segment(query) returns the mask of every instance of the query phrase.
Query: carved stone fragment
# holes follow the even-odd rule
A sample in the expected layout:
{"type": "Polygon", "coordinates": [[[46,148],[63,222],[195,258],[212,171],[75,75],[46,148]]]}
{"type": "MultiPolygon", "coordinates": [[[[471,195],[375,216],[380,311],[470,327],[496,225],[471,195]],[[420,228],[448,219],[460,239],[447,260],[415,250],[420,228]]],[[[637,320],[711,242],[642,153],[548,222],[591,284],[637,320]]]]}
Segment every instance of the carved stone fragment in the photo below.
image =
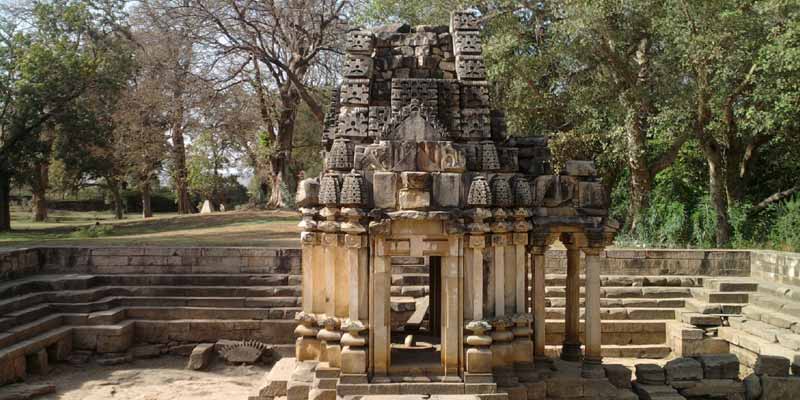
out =
{"type": "Polygon", "coordinates": [[[341,104],[361,106],[365,106],[369,104],[370,86],[370,79],[344,79],[340,92],[341,104]]]}
{"type": "Polygon", "coordinates": [[[366,107],[357,107],[353,108],[343,108],[339,117],[339,121],[337,133],[337,137],[367,137],[369,133],[369,109],[366,107]]]}
{"type": "Polygon", "coordinates": [[[391,169],[393,165],[393,152],[389,143],[384,141],[376,144],[366,145],[359,145],[355,146],[354,163],[354,168],[363,171],[373,170],[384,171],[391,169]]]}
{"type": "Polygon", "coordinates": [[[373,200],[376,208],[381,209],[392,209],[396,207],[397,203],[397,183],[398,179],[397,174],[390,172],[375,172],[373,176],[373,200]]]}
{"type": "Polygon", "coordinates": [[[458,207],[460,204],[461,182],[461,174],[457,173],[440,173],[433,175],[433,202],[435,206],[445,208],[458,207]]]}
{"type": "Polygon", "coordinates": [[[519,168],[518,159],[518,149],[514,147],[501,147],[497,149],[500,162],[500,170],[506,172],[517,172],[519,168]]]}
{"type": "Polygon", "coordinates": [[[468,109],[485,109],[489,107],[489,86],[487,81],[464,81],[461,85],[461,107],[468,109]]]}
{"type": "Polygon", "coordinates": [[[361,207],[366,204],[367,194],[365,191],[363,177],[364,176],[354,171],[344,176],[340,197],[340,205],[348,207],[361,207]]]}
{"type": "Polygon", "coordinates": [[[343,72],[344,76],[348,78],[370,78],[372,73],[373,59],[368,55],[347,54],[344,65],[343,72]]]}
{"type": "Polygon", "coordinates": [[[438,104],[438,86],[437,81],[429,79],[394,79],[391,83],[391,104],[393,112],[398,112],[404,107],[408,105],[415,99],[424,106],[432,109],[436,109],[438,104]]]}
{"type": "Polygon", "coordinates": [[[482,51],[480,33],[477,31],[456,31],[453,36],[454,55],[480,55],[482,51]]]}
{"type": "Polygon", "coordinates": [[[352,31],[347,34],[346,51],[352,53],[364,53],[368,54],[372,52],[374,45],[374,37],[371,31],[352,31]]]}
{"type": "Polygon", "coordinates": [[[393,143],[392,149],[393,151],[393,162],[392,171],[398,172],[403,171],[412,171],[416,170],[416,156],[417,146],[416,142],[410,141],[401,141],[393,143]]]}
{"type": "Polygon", "coordinates": [[[486,80],[486,72],[483,57],[479,56],[462,55],[456,57],[456,69],[459,80],[486,80]]]}
{"type": "Polygon", "coordinates": [[[301,181],[298,185],[297,194],[296,192],[295,201],[297,207],[312,207],[319,204],[320,181],[316,178],[308,178],[301,181]]]}
{"type": "Polygon", "coordinates": [[[463,109],[461,112],[461,137],[465,139],[476,140],[485,140],[490,138],[490,122],[489,118],[490,114],[488,109],[463,109]]]}
{"type": "Polygon", "coordinates": [[[475,31],[480,29],[480,21],[474,13],[466,11],[455,11],[451,13],[451,30],[455,31],[464,30],[471,30],[475,31]]]}
{"type": "Polygon", "coordinates": [[[385,129],[390,117],[391,112],[390,107],[384,106],[370,106],[369,109],[369,137],[379,137],[380,135],[385,129]]]}
{"type": "Polygon", "coordinates": [[[526,177],[522,175],[519,175],[514,177],[512,181],[514,196],[514,205],[517,207],[528,207],[532,206],[533,202],[533,198],[529,183],[526,177]]]}

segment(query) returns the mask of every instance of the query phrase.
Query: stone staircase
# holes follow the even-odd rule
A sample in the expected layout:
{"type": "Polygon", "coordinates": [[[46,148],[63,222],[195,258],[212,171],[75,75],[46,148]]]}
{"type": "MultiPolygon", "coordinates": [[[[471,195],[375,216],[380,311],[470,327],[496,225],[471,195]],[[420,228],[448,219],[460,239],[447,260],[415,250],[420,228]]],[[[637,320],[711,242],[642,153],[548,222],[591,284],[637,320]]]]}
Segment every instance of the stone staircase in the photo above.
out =
{"type": "Polygon", "coordinates": [[[425,257],[392,257],[391,307],[392,313],[392,331],[404,331],[409,330],[413,331],[422,328],[426,328],[428,323],[428,316],[427,311],[429,303],[430,285],[429,266],[425,257]]]}
{"type": "Polygon", "coordinates": [[[220,339],[250,339],[277,344],[293,342],[294,314],[300,310],[301,280],[299,269],[278,265],[271,268],[264,267],[260,273],[161,273],[175,268],[152,264],[147,266],[146,272],[128,273],[75,273],[34,275],[0,284],[0,384],[22,380],[42,356],[49,361],[63,361],[73,349],[105,353],[126,352],[135,342],[170,344],[214,342],[220,339]]]}
{"type": "MultiPolygon", "coordinates": [[[[662,358],[669,356],[672,350],[668,342],[667,327],[677,319],[695,298],[695,293],[705,288],[706,282],[714,279],[701,276],[650,276],[604,275],[601,279],[601,300],[603,353],[603,357],[662,358]]],[[[559,346],[564,341],[565,285],[566,276],[562,274],[547,274],[545,291],[547,308],[546,341],[548,352],[552,356],[558,356],[559,346]]],[[[581,306],[583,306],[583,277],[581,277],[581,306]]],[[[583,336],[583,324],[581,323],[580,331],[583,336]]],[[[579,317],[583,318],[583,308],[579,317]]]]}
{"type": "Polygon", "coordinates": [[[729,318],[729,326],[719,328],[719,337],[727,341],[730,345],[730,352],[737,355],[744,368],[753,369],[758,355],[782,356],[789,359],[793,374],[800,375],[800,287],[788,284],[760,281],[756,291],[751,293],[750,303],[743,307],[741,316],[729,318]]]}

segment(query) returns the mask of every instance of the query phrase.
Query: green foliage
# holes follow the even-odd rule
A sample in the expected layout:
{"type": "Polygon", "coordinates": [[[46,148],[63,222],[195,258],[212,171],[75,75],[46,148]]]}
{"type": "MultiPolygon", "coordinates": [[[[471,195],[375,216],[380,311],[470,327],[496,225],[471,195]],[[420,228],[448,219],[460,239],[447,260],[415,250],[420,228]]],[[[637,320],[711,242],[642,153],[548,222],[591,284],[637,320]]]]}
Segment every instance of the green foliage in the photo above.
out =
{"type": "Polygon", "coordinates": [[[777,209],[777,217],[769,236],[770,243],[776,249],[788,251],[800,251],[800,221],[800,196],[797,196],[787,201],[777,209]]]}
{"type": "Polygon", "coordinates": [[[95,238],[99,237],[108,236],[113,233],[113,225],[107,224],[101,224],[97,223],[97,224],[84,227],[80,227],[70,234],[70,237],[77,238],[95,238]]]}

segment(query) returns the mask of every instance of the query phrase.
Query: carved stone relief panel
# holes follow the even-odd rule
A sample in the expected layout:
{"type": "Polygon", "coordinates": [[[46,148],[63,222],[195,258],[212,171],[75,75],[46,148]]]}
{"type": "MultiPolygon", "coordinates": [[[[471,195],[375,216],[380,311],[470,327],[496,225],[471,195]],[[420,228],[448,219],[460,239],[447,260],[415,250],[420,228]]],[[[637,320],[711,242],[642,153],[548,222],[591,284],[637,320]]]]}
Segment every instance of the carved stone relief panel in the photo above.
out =
{"type": "Polygon", "coordinates": [[[343,108],[339,118],[337,137],[367,137],[369,133],[369,108],[365,107],[355,107],[351,108],[343,108]]]}
{"type": "Polygon", "coordinates": [[[480,33],[477,31],[456,31],[453,37],[454,49],[455,55],[464,55],[471,54],[480,55],[482,51],[480,33]]]}
{"type": "Polygon", "coordinates": [[[370,86],[370,79],[345,79],[341,87],[340,94],[341,104],[361,106],[365,106],[369,104],[370,86]]]}
{"type": "Polygon", "coordinates": [[[466,108],[489,108],[489,84],[485,81],[464,81],[461,85],[461,107],[466,108]]]}
{"type": "Polygon", "coordinates": [[[410,103],[412,99],[416,99],[425,106],[436,109],[438,105],[438,89],[437,81],[428,79],[393,79],[391,85],[391,104],[393,112],[397,112],[410,103]]]}
{"type": "Polygon", "coordinates": [[[371,53],[374,46],[374,37],[372,33],[368,31],[352,31],[347,34],[346,50],[347,52],[358,53],[371,53]]]}
{"type": "Polygon", "coordinates": [[[370,78],[372,70],[373,60],[369,55],[365,55],[347,54],[343,69],[344,76],[348,78],[370,78]]]}
{"type": "Polygon", "coordinates": [[[475,139],[473,140],[488,139],[491,137],[490,126],[490,114],[488,109],[461,109],[461,137],[467,139],[475,139]]]}
{"type": "Polygon", "coordinates": [[[481,56],[475,56],[464,55],[456,57],[456,67],[458,78],[461,80],[486,80],[486,72],[483,57],[481,56]]]}
{"type": "Polygon", "coordinates": [[[470,12],[455,12],[451,14],[451,29],[455,31],[462,30],[480,30],[480,22],[476,15],[470,12]]]}
{"type": "Polygon", "coordinates": [[[389,120],[391,113],[390,107],[386,106],[369,106],[369,136],[374,137],[379,137],[384,130],[389,120]]]}

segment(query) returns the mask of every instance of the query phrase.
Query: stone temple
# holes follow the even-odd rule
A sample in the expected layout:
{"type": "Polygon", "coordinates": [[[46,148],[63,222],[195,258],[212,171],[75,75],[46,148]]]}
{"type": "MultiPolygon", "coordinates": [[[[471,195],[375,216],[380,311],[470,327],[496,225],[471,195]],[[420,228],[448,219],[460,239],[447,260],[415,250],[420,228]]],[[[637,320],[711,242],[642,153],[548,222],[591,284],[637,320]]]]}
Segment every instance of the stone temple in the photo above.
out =
{"type": "Polygon", "coordinates": [[[367,394],[379,384],[425,376],[424,381],[472,384],[477,393],[494,393],[496,384],[524,380],[538,362],[549,365],[545,352],[544,252],[557,239],[567,247],[565,339],[559,353],[562,360],[581,361],[583,378],[602,378],[599,256],[617,231],[608,217],[605,193],[591,161],[569,161],[557,175],[550,164],[545,137],[508,137],[502,112],[493,109],[482,55],[479,18],[468,12],[453,12],[450,26],[350,31],[348,35],[342,85],[335,94],[322,134],[325,164],[322,176],[301,182],[297,199],[302,211],[303,310],[298,317],[296,360],[317,362],[315,371],[326,370],[330,386],[313,388],[311,393],[367,394]],[[398,314],[392,298],[392,261],[409,257],[425,258],[430,287],[425,328],[392,320],[398,314]],[[585,344],[579,334],[580,274],[585,274],[585,344]]]}

